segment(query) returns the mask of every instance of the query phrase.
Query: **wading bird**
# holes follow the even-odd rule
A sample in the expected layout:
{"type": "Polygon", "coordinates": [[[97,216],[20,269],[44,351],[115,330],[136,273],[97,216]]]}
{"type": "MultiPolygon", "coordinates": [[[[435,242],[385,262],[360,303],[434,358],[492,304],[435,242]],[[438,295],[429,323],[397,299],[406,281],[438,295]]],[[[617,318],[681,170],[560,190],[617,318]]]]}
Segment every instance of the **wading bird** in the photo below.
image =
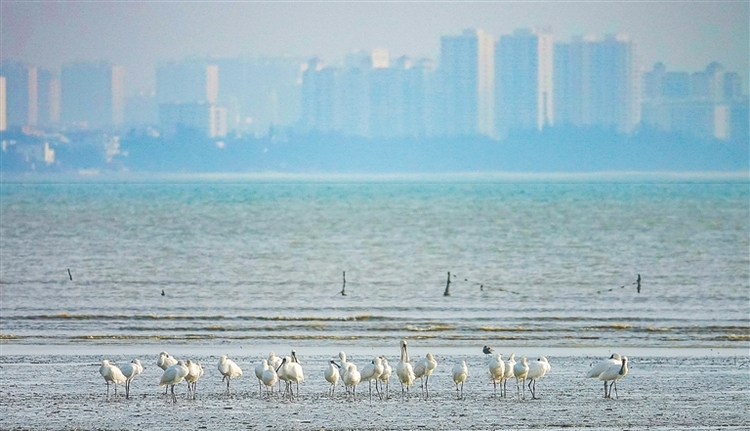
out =
{"type": "Polygon", "coordinates": [[[138,375],[142,373],[143,369],[140,359],[134,359],[131,363],[125,364],[121,367],[121,371],[126,378],[125,384],[126,394],[126,399],[130,398],[129,397],[130,382],[138,375]]]}
{"type": "Polygon", "coordinates": [[[229,393],[229,388],[231,378],[237,378],[242,376],[242,371],[238,365],[232,360],[227,358],[227,355],[221,355],[218,365],[218,369],[222,375],[222,382],[226,379],[227,387],[227,393],[229,393]]]}
{"type": "Polygon", "coordinates": [[[400,346],[401,350],[401,354],[400,361],[396,368],[396,373],[402,385],[402,398],[404,395],[405,390],[408,397],[409,389],[413,384],[415,379],[413,368],[409,361],[409,359],[406,340],[401,340],[400,346]]]}
{"type": "Polygon", "coordinates": [[[515,358],[515,354],[514,352],[510,354],[509,359],[505,361],[505,372],[503,378],[503,384],[502,393],[503,397],[507,397],[507,383],[510,378],[515,376],[513,370],[516,363],[515,358]]]}
{"type": "Polygon", "coordinates": [[[621,365],[612,365],[600,374],[598,378],[604,382],[605,398],[611,398],[611,393],[613,385],[615,390],[616,398],[618,398],[616,384],[616,382],[625,376],[628,372],[627,362],[628,362],[627,357],[622,357],[621,361],[621,365]],[[609,390],[607,390],[607,382],[611,382],[609,385],[609,390]]]}
{"type": "Polygon", "coordinates": [[[613,353],[609,358],[601,361],[595,366],[589,370],[586,376],[588,378],[598,378],[600,374],[612,365],[621,365],[621,357],[619,353],[613,353]]]}
{"type": "Polygon", "coordinates": [[[532,362],[528,364],[528,372],[526,377],[529,381],[528,386],[532,395],[532,399],[538,399],[535,395],[535,388],[536,380],[544,376],[551,368],[546,358],[547,357],[541,357],[536,361],[532,362]]]}
{"type": "Polygon", "coordinates": [[[174,386],[179,383],[182,382],[189,371],[184,361],[180,360],[178,363],[167,368],[163,373],[160,379],[159,386],[166,386],[171,389],[172,398],[173,402],[176,402],[176,396],[174,392],[174,386]]]}
{"type": "Polygon", "coordinates": [[[523,399],[525,399],[525,382],[529,369],[526,357],[521,357],[520,362],[515,364],[513,368],[513,372],[516,379],[517,385],[517,391],[519,399],[521,399],[521,393],[523,389],[523,399]],[[518,386],[520,382],[520,387],[518,386]]]}
{"type": "Polygon", "coordinates": [[[490,361],[488,366],[491,379],[493,383],[495,396],[497,391],[497,383],[500,382],[501,388],[501,397],[503,394],[503,381],[505,373],[505,364],[500,353],[494,355],[490,361]]]}
{"type": "Polygon", "coordinates": [[[463,385],[465,381],[468,376],[468,369],[465,360],[458,364],[454,365],[452,369],[452,378],[456,386],[457,396],[458,400],[463,398],[463,385]],[[460,393],[459,390],[459,384],[460,386],[460,393]]]}
{"type": "Polygon", "coordinates": [[[114,384],[114,395],[117,396],[117,384],[126,384],[126,377],[118,367],[112,364],[110,364],[109,360],[103,360],[99,371],[102,376],[105,380],[107,387],[107,398],[109,398],[109,384],[112,383],[114,384]]]}
{"type": "Polygon", "coordinates": [[[329,365],[324,372],[324,376],[327,382],[330,383],[330,387],[328,389],[328,394],[333,398],[335,388],[338,383],[340,379],[340,374],[338,366],[333,359],[329,360],[329,365]]]}
{"type": "Polygon", "coordinates": [[[188,373],[185,377],[185,381],[187,382],[188,390],[188,398],[196,399],[196,391],[197,381],[201,378],[204,373],[203,369],[202,364],[193,362],[192,360],[188,360],[186,364],[188,368],[188,373]]]}

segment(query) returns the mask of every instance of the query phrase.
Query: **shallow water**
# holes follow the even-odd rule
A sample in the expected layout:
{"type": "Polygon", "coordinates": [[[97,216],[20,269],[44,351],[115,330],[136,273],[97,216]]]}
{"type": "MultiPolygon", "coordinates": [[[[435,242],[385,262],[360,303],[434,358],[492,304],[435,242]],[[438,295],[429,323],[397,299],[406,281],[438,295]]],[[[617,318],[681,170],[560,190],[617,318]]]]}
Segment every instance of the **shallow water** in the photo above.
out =
{"type": "Polygon", "coordinates": [[[655,348],[741,349],[750,346],[750,195],[746,181],[617,182],[545,181],[430,181],[210,180],[172,181],[3,184],[0,256],[2,260],[2,346],[58,345],[63,349],[102,345],[207,346],[270,345],[376,347],[393,345],[401,338],[426,339],[434,347],[507,346],[598,349],[616,347],[655,348]],[[452,274],[449,297],[444,296],[448,270],[452,274]],[[636,274],[642,275],[642,291],[636,292],[636,274]],[[346,270],[346,296],[340,295],[346,270]]]}
{"type": "Polygon", "coordinates": [[[722,181],[567,181],[566,177],[517,181],[469,180],[288,180],[263,177],[243,180],[209,179],[122,182],[2,183],[0,197],[0,429],[211,429],[266,428],[289,429],[646,429],[745,429],[750,422],[748,389],[750,360],[750,191],[746,180],[722,181]],[[432,351],[440,364],[430,380],[430,398],[420,398],[418,383],[404,401],[394,375],[389,400],[368,399],[366,383],[358,388],[359,399],[347,399],[340,386],[334,399],[327,397],[323,372],[328,360],[343,349],[360,368],[381,353],[395,365],[399,339],[408,338],[413,360],[432,351]],[[537,383],[541,400],[516,400],[514,381],[508,385],[509,399],[494,396],[481,346],[486,343],[505,355],[548,356],[553,370],[537,383]],[[252,368],[271,350],[285,354],[296,348],[306,373],[299,400],[260,397],[252,368]],[[176,405],[162,396],[156,359],[160,350],[205,363],[206,374],[198,383],[198,401],[185,400],[185,385],[178,385],[176,405]],[[131,400],[107,395],[98,367],[103,358],[121,364],[139,356],[147,369],[133,381],[131,400]],[[588,368],[615,350],[630,357],[630,373],[618,383],[619,399],[603,400],[601,382],[583,378],[588,368]],[[229,354],[245,371],[228,396],[215,365],[221,353],[229,354]],[[457,399],[449,367],[466,359],[470,374],[463,399],[457,399]],[[642,274],[641,293],[636,292],[636,274],[642,274]],[[450,296],[442,296],[451,271],[450,296]],[[346,297],[340,294],[346,270],[346,297]]]}

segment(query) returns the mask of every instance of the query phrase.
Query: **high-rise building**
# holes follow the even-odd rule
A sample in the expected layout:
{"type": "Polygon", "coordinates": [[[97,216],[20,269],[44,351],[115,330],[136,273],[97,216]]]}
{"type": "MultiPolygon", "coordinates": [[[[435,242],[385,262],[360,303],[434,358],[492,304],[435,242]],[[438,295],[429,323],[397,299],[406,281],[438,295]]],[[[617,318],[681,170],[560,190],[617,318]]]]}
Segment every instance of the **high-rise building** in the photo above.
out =
{"type": "Polygon", "coordinates": [[[492,36],[479,29],[475,30],[465,30],[460,36],[442,36],[441,41],[441,56],[439,69],[440,79],[439,100],[441,129],[439,133],[445,135],[477,135],[494,136],[494,41],[492,36]]]}
{"type": "Polygon", "coordinates": [[[338,105],[339,101],[338,92],[338,70],[333,67],[327,67],[316,57],[307,62],[307,67],[302,76],[302,106],[300,122],[302,129],[308,131],[331,132],[339,129],[340,121],[338,117],[339,112],[338,105]]]}
{"type": "Polygon", "coordinates": [[[27,125],[36,125],[38,117],[38,73],[37,68],[18,62],[12,61],[3,61],[0,67],[0,75],[6,78],[6,118],[8,127],[21,127],[27,125]]]}
{"type": "Polygon", "coordinates": [[[373,63],[373,58],[372,54],[360,50],[345,55],[344,66],[339,77],[339,97],[341,124],[341,129],[344,134],[355,136],[368,136],[370,129],[370,75],[373,63]]]}
{"type": "Polygon", "coordinates": [[[58,102],[60,98],[56,98],[53,92],[56,90],[54,82],[56,78],[49,70],[39,69],[37,76],[37,113],[37,123],[41,126],[48,127],[56,122],[52,120],[52,115],[55,110],[59,110],[59,107],[54,107],[53,104],[58,102]]]}
{"type": "Polygon", "coordinates": [[[189,59],[179,62],[171,61],[157,65],[156,78],[156,96],[158,104],[171,103],[217,103],[219,91],[219,68],[213,61],[193,59],[189,59]]]}
{"type": "Polygon", "coordinates": [[[6,79],[4,76],[0,76],[0,131],[5,131],[7,128],[6,97],[6,79]]]}
{"type": "Polygon", "coordinates": [[[702,138],[714,138],[723,140],[747,136],[747,98],[742,96],[741,83],[737,74],[725,72],[719,63],[711,63],[704,71],[692,73],[684,72],[668,72],[664,64],[656,63],[651,71],[644,74],[643,79],[645,89],[642,104],[642,122],[645,126],[662,131],[679,133],[702,138]]]}
{"type": "Polygon", "coordinates": [[[257,135],[267,135],[272,128],[280,126],[285,127],[291,126],[299,119],[302,69],[305,62],[298,58],[289,56],[281,57],[263,57],[244,60],[227,60],[219,62],[221,80],[219,104],[227,107],[230,114],[230,123],[236,123],[238,128],[245,132],[257,135]]]}
{"type": "Polygon", "coordinates": [[[422,59],[413,64],[410,59],[402,57],[396,62],[400,76],[399,83],[401,87],[403,108],[401,110],[403,118],[402,134],[406,136],[422,137],[429,134],[433,115],[432,102],[434,73],[435,69],[434,62],[428,59],[422,59]]]}
{"type": "Polygon", "coordinates": [[[595,126],[605,128],[613,128],[620,132],[628,133],[632,131],[640,119],[640,100],[638,74],[633,43],[626,35],[611,35],[602,40],[590,37],[577,39],[570,43],[555,44],[554,63],[554,116],[556,124],[569,124],[577,126],[595,126]]]}
{"type": "Polygon", "coordinates": [[[510,129],[533,129],[540,130],[546,125],[553,124],[553,52],[552,35],[546,30],[518,29],[511,35],[503,35],[495,47],[496,125],[499,136],[506,136],[510,129]]]}
{"type": "Polygon", "coordinates": [[[101,63],[76,63],[64,66],[61,72],[61,122],[66,125],[72,125],[83,128],[97,128],[121,124],[123,119],[124,107],[124,73],[122,68],[103,62],[101,63]]]}

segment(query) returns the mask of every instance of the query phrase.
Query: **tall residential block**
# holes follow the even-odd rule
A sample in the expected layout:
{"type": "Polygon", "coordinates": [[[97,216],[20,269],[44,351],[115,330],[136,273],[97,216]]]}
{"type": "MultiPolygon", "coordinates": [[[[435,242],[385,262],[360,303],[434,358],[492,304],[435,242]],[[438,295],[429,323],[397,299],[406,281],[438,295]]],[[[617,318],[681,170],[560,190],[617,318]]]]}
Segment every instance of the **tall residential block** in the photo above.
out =
{"type": "Polygon", "coordinates": [[[21,127],[27,125],[36,125],[38,117],[38,69],[19,62],[11,61],[3,61],[0,67],[0,76],[5,77],[6,83],[6,118],[8,127],[21,127]]]}
{"type": "Polygon", "coordinates": [[[316,57],[307,62],[306,70],[302,73],[302,92],[300,125],[303,131],[333,132],[340,129],[339,90],[339,70],[333,67],[326,66],[316,57]]]}
{"type": "Polygon", "coordinates": [[[737,74],[728,72],[718,63],[712,63],[703,71],[691,73],[680,71],[668,71],[663,63],[656,63],[651,71],[645,73],[643,77],[644,97],[642,103],[642,123],[647,127],[661,131],[679,133],[702,138],[731,139],[748,139],[747,97],[742,94],[741,82],[737,74]]]}
{"type": "Polygon", "coordinates": [[[577,39],[569,43],[554,44],[554,116],[556,124],[566,124],[578,126],[593,126],[605,128],[613,128],[620,132],[627,133],[631,132],[640,120],[640,86],[633,42],[626,35],[610,35],[602,40],[591,37],[577,39]]]}
{"type": "Polygon", "coordinates": [[[441,41],[441,54],[439,70],[440,78],[438,103],[440,107],[439,135],[477,135],[494,136],[494,98],[495,94],[494,83],[494,40],[492,36],[476,28],[476,30],[465,30],[460,36],[442,36],[441,41]]]}
{"type": "Polygon", "coordinates": [[[510,129],[532,129],[541,130],[544,126],[553,124],[553,48],[552,35],[544,30],[518,29],[513,34],[501,36],[495,48],[496,124],[499,136],[505,137],[510,129]]]}
{"type": "Polygon", "coordinates": [[[219,91],[219,71],[218,66],[210,61],[189,59],[179,62],[172,61],[159,64],[156,71],[156,96],[158,104],[171,103],[217,103],[219,91]]]}
{"type": "Polygon", "coordinates": [[[0,132],[7,130],[7,124],[6,101],[6,78],[0,75],[0,132]]]}
{"type": "Polygon", "coordinates": [[[98,128],[121,124],[124,110],[124,73],[122,68],[103,62],[101,63],[76,63],[63,66],[60,78],[61,100],[61,122],[65,125],[70,125],[83,128],[98,128]]]}

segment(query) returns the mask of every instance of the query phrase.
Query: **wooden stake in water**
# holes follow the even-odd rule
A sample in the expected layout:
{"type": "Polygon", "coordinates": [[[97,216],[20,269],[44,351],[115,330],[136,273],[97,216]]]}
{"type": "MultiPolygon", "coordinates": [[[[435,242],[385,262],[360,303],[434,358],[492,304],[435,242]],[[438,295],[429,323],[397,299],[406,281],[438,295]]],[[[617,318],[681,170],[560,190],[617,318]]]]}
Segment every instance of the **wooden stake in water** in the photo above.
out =
{"type": "Polygon", "coordinates": [[[447,281],[446,287],[444,292],[444,296],[450,296],[449,288],[451,281],[450,272],[448,272],[447,281]]]}
{"type": "Polygon", "coordinates": [[[345,271],[343,271],[343,282],[342,291],[340,292],[342,296],[346,296],[345,289],[346,282],[345,275],[345,271]]]}

